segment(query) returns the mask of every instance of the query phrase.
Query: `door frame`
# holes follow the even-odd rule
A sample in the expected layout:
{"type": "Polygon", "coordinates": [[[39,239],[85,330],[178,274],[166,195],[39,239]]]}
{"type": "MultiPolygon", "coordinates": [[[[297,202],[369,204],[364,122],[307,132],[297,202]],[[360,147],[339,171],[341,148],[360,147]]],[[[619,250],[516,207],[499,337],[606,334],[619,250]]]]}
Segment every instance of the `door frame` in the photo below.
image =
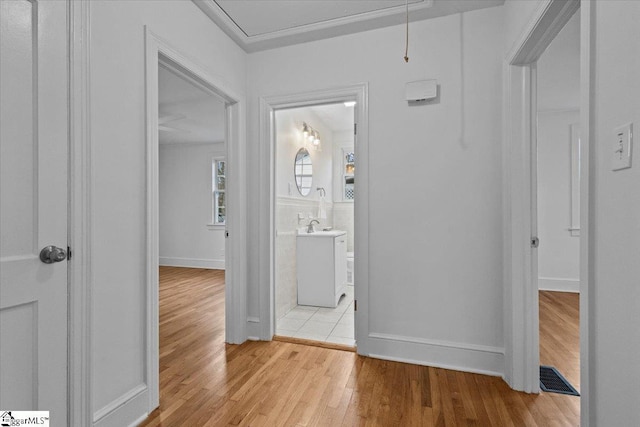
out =
{"type": "Polygon", "coordinates": [[[580,109],[582,134],[581,181],[580,303],[581,401],[581,418],[583,426],[588,426],[589,418],[590,381],[589,350],[593,335],[592,327],[589,323],[589,303],[592,275],[593,224],[590,218],[593,211],[594,144],[593,136],[594,116],[592,99],[594,94],[593,61],[594,40],[592,32],[594,5],[588,0],[546,0],[541,2],[532,19],[504,60],[504,95],[503,180],[505,237],[503,245],[504,255],[505,380],[514,389],[532,393],[539,393],[539,329],[537,272],[533,271],[536,255],[530,244],[536,218],[535,206],[536,170],[536,107],[536,61],[576,11],[580,8],[581,18],[580,41],[580,88],[581,94],[580,109]]]}
{"type": "Polygon", "coordinates": [[[147,244],[146,287],[147,291],[146,366],[146,380],[149,391],[149,412],[159,406],[159,285],[158,281],[159,253],[159,212],[158,193],[159,189],[158,160],[159,145],[157,128],[158,124],[158,73],[160,64],[179,74],[200,88],[225,100],[226,104],[226,155],[228,180],[227,185],[227,215],[226,230],[228,234],[225,255],[225,342],[242,344],[246,339],[246,201],[244,118],[244,97],[236,93],[220,78],[210,73],[176,49],[168,42],[157,35],[145,26],[146,95],[147,209],[146,219],[147,223],[146,238],[147,244]]]}
{"type": "Polygon", "coordinates": [[[260,98],[260,177],[265,186],[260,188],[260,207],[264,215],[260,215],[260,230],[269,230],[268,234],[260,233],[260,319],[260,340],[271,340],[275,331],[275,233],[275,152],[276,148],[275,127],[275,111],[282,109],[296,108],[349,101],[356,101],[354,108],[356,132],[354,142],[358,172],[357,196],[354,205],[354,244],[355,254],[354,267],[357,283],[354,287],[355,298],[358,302],[358,309],[355,313],[355,336],[358,354],[368,354],[369,324],[368,318],[369,228],[369,192],[368,179],[369,175],[368,98],[368,83],[363,83],[342,87],[285,95],[260,98]]]}
{"type": "Polygon", "coordinates": [[[68,421],[70,426],[79,427],[93,425],[92,390],[92,339],[92,272],[91,265],[92,227],[92,209],[91,198],[93,182],[91,153],[90,88],[90,14],[91,2],[67,0],[68,8],[68,21],[69,65],[68,69],[69,111],[69,235],[68,239],[71,249],[69,266],[68,337],[68,421]]]}

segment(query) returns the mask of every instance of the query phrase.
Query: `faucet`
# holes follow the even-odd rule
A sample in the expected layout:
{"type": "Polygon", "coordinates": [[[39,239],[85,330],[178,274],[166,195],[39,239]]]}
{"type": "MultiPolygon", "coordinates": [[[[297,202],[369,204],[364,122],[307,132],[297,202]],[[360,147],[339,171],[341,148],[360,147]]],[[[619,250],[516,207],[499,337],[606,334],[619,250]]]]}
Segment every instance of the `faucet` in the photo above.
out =
{"type": "Polygon", "coordinates": [[[314,231],[314,221],[316,224],[320,224],[320,222],[318,220],[314,219],[309,222],[307,230],[307,233],[313,233],[314,231]]]}

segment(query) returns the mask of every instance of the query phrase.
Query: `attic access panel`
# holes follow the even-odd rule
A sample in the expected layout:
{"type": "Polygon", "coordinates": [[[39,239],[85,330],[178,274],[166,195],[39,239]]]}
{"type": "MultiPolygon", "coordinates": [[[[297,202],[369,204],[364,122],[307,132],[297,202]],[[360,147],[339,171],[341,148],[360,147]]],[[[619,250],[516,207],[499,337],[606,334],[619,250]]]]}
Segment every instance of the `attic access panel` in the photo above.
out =
{"type": "MultiPolygon", "coordinates": [[[[390,12],[395,13],[405,10],[405,0],[330,0],[316,1],[228,0],[216,0],[215,2],[248,38],[321,23],[327,23],[345,18],[360,18],[367,19],[377,12],[390,12]]],[[[409,4],[430,4],[431,0],[409,0],[409,4]]]]}

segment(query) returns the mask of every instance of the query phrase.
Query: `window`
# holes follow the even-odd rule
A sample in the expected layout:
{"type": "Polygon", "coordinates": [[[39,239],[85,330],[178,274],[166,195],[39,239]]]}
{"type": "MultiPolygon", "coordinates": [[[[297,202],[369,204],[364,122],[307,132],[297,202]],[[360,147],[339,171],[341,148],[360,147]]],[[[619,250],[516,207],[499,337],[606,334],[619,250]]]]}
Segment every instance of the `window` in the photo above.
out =
{"type": "Polygon", "coordinates": [[[571,191],[571,219],[569,230],[571,237],[580,237],[580,180],[581,148],[580,129],[579,124],[570,124],[571,152],[571,179],[570,183],[571,191]]]}
{"type": "Polygon", "coordinates": [[[355,155],[353,151],[347,151],[343,149],[343,156],[344,162],[343,175],[344,185],[343,200],[348,200],[352,201],[355,197],[354,191],[355,159],[355,155]]]}
{"type": "Polygon", "coordinates": [[[220,225],[224,225],[226,221],[226,200],[225,196],[226,182],[225,174],[226,170],[226,163],[224,158],[214,158],[212,166],[212,181],[213,203],[213,224],[220,225]]]}

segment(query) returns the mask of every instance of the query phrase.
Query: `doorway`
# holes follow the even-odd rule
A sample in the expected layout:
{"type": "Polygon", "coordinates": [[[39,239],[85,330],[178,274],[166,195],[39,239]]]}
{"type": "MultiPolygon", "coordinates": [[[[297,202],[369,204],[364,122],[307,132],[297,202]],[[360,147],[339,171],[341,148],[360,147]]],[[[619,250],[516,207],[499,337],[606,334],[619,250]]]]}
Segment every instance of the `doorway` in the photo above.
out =
{"type": "Polygon", "coordinates": [[[159,126],[175,129],[165,131],[176,135],[185,123],[174,119],[178,113],[164,114],[165,122],[161,123],[159,84],[160,70],[164,68],[196,88],[220,100],[223,104],[225,153],[223,173],[218,173],[220,162],[216,162],[216,157],[207,157],[200,181],[208,188],[205,198],[207,206],[202,214],[206,219],[202,221],[202,229],[219,226],[224,236],[224,320],[224,341],[230,343],[240,343],[246,339],[246,241],[245,237],[246,211],[246,195],[244,189],[245,160],[242,155],[245,142],[241,135],[241,96],[228,89],[226,83],[208,73],[146,28],[146,40],[147,164],[147,308],[146,350],[147,354],[147,382],[150,393],[149,402],[149,412],[159,405],[159,280],[160,246],[160,221],[159,126]],[[223,212],[224,224],[215,224],[215,220],[223,212]],[[220,177],[224,182],[224,188],[213,186],[214,182],[221,183],[220,177]],[[214,199],[222,193],[223,197],[214,199]]]}
{"type": "Polygon", "coordinates": [[[275,116],[279,110],[309,106],[342,103],[355,101],[354,110],[355,157],[358,169],[357,194],[357,200],[354,204],[354,251],[357,255],[354,261],[354,277],[358,284],[354,289],[355,337],[358,354],[366,354],[370,351],[371,339],[369,335],[368,308],[368,264],[369,256],[368,229],[369,225],[368,150],[368,86],[366,83],[337,88],[320,90],[310,92],[264,98],[260,99],[260,113],[261,127],[260,131],[262,194],[261,204],[264,214],[264,228],[270,230],[265,251],[265,262],[259,265],[262,279],[260,283],[260,319],[268,320],[260,323],[260,338],[264,340],[272,340],[276,332],[275,291],[275,259],[276,219],[274,202],[276,193],[275,184],[275,160],[276,150],[275,137],[276,133],[275,116]]]}
{"type": "Polygon", "coordinates": [[[354,138],[354,101],[276,110],[275,115],[275,198],[272,202],[275,207],[275,313],[276,333],[277,339],[297,339],[332,345],[355,347],[354,321],[355,256],[354,207],[356,201],[355,182],[356,164],[354,138]]]}
{"type": "Polygon", "coordinates": [[[158,151],[159,255],[158,264],[160,365],[165,367],[160,374],[161,383],[168,381],[166,370],[175,370],[171,375],[187,376],[192,374],[185,366],[183,355],[191,354],[197,345],[224,347],[224,313],[226,198],[226,104],[224,99],[199,87],[167,65],[160,63],[158,70],[158,151]]]}
{"type": "MultiPolygon", "coordinates": [[[[537,155],[536,160],[537,234],[540,244],[537,251],[537,280],[539,291],[539,329],[540,365],[554,367],[578,392],[580,384],[579,302],[580,292],[580,83],[576,78],[580,73],[580,14],[576,11],[536,62],[536,135],[537,155]]],[[[579,411],[579,397],[573,397],[569,402],[579,411]]]]}
{"type": "Polygon", "coordinates": [[[591,225],[589,221],[591,205],[590,195],[592,186],[593,162],[590,156],[592,141],[594,111],[591,102],[595,87],[592,73],[594,41],[591,23],[595,7],[589,2],[577,0],[550,0],[544,7],[536,11],[531,23],[514,44],[505,60],[505,113],[504,144],[505,166],[503,192],[505,196],[504,212],[506,225],[504,245],[505,271],[505,380],[514,389],[534,393],[540,392],[538,277],[536,239],[537,225],[536,212],[536,119],[536,62],[569,20],[579,9],[580,17],[580,75],[575,77],[580,83],[580,122],[581,126],[580,169],[580,362],[581,418],[584,424],[588,423],[590,393],[589,382],[589,343],[592,332],[588,325],[591,281],[590,252],[591,225]]]}
{"type": "Polygon", "coordinates": [[[226,187],[226,135],[225,104],[224,100],[197,87],[167,66],[159,64],[159,119],[159,265],[164,266],[225,270],[226,187]]]}

